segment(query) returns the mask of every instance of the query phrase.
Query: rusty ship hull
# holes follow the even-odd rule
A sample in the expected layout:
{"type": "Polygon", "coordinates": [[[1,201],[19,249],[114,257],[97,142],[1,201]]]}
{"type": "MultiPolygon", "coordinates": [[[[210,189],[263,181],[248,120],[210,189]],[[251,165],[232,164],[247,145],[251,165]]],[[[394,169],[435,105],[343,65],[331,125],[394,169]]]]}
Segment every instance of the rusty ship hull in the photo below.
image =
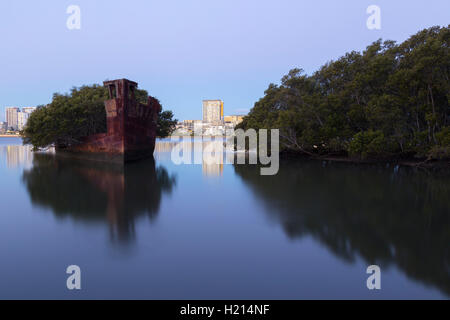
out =
{"type": "Polygon", "coordinates": [[[157,119],[160,108],[159,102],[153,97],[148,98],[147,104],[139,103],[136,99],[134,94],[138,84],[126,79],[119,80],[107,81],[103,84],[108,88],[110,99],[105,101],[105,105],[107,121],[107,132],[88,136],[82,139],[81,143],[68,147],[60,146],[56,148],[57,155],[80,159],[99,161],[121,164],[132,161],[153,157],[155,145],[157,125],[157,119]]]}

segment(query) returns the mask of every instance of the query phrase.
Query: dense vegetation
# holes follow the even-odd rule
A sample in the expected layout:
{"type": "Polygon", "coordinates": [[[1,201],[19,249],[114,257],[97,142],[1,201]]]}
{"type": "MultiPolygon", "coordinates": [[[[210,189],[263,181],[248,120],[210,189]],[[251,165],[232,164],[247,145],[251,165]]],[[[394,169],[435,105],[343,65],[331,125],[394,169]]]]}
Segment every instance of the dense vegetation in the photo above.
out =
{"type": "Polygon", "coordinates": [[[280,148],[312,156],[325,155],[336,155],[366,158],[416,157],[429,159],[450,157],[450,87],[449,83],[450,69],[450,27],[433,27],[419,32],[400,44],[390,41],[377,41],[368,46],[362,53],[353,51],[334,61],[329,62],[312,75],[308,76],[299,69],[294,69],[281,79],[281,85],[270,84],[263,97],[254,106],[239,127],[245,129],[276,128],[280,129],[280,148]]]}
{"type": "MultiPolygon", "coordinates": [[[[26,126],[22,133],[25,144],[32,144],[35,149],[42,148],[58,144],[71,145],[79,143],[81,138],[96,133],[106,132],[106,113],[104,105],[104,101],[109,99],[107,89],[99,85],[94,85],[90,86],[83,86],[79,88],[73,88],[69,94],[61,94],[55,93],[51,103],[46,106],[39,106],[36,111],[31,114],[26,126]]],[[[170,135],[175,128],[177,120],[173,119],[173,115],[172,111],[162,111],[161,107],[158,119],[157,136],[164,137],[170,135]]],[[[147,103],[148,95],[147,91],[143,90],[137,89],[135,93],[136,99],[140,102],[147,103]]]]}

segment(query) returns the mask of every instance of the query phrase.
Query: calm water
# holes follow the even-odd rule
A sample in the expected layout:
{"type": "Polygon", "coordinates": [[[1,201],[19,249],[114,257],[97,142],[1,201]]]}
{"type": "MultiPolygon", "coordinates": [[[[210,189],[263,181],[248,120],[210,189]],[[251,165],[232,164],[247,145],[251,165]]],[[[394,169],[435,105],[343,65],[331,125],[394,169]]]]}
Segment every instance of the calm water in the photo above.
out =
{"type": "Polygon", "coordinates": [[[135,163],[121,169],[57,159],[50,155],[34,154],[16,138],[0,138],[0,173],[1,181],[0,204],[0,298],[95,298],[222,299],[383,298],[450,298],[450,185],[448,176],[433,176],[408,170],[382,167],[362,167],[315,162],[283,161],[277,176],[260,176],[257,166],[209,165],[176,165],[171,162],[167,144],[159,144],[154,160],[135,163]],[[73,264],[80,265],[82,272],[82,291],[69,291],[66,287],[66,267],[73,264]],[[380,291],[369,291],[366,286],[366,267],[372,264],[380,265],[382,274],[380,291]]]}

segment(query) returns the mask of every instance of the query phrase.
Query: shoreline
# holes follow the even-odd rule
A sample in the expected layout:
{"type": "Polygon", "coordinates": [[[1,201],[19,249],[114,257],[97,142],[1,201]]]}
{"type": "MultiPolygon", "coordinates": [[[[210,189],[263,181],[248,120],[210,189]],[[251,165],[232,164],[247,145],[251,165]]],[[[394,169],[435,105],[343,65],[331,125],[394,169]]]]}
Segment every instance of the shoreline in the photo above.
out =
{"type": "Polygon", "coordinates": [[[412,158],[396,158],[374,159],[360,159],[342,156],[322,156],[324,157],[317,156],[317,157],[288,152],[286,153],[280,153],[280,158],[285,159],[293,159],[319,161],[327,161],[335,163],[343,163],[359,165],[387,165],[400,166],[423,169],[441,169],[450,170],[450,159],[432,160],[412,158]]]}
{"type": "MultiPolygon", "coordinates": [[[[342,156],[313,156],[292,152],[281,151],[280,154],[280,159],[300,160],[323,161],[327,161],[335,163],[343,163],[359,165],[387,165],[400,166],[423,169],[439,169],[450,170],[450,159],[436,159],[414,158],[381,158],[377,159],[373,158],[363,159],[353,158],[341,155],[342,156]]],[[[0,138],[23,138],[20,135],[0,134],[0,138]]],[[[160,140],[165,138],[156,138],[160,140]]]]}

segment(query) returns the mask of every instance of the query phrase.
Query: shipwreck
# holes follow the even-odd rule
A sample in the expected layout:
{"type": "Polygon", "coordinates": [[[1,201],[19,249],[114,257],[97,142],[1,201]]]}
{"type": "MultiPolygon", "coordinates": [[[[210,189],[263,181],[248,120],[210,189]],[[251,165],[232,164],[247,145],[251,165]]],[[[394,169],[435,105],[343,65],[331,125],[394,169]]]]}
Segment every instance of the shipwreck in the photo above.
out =
{"type": "Polygon", "coordinates": [[[105,101],[105,106],[107,121],[107,132],[95,134],[83,138],[80,144],[68,146],[56,146],[56,154],[73,158],[108,162],[122,164],[131,161],[153,157],[157,128],[157,118],[161,107],[157,99],[149,96],[147,104],[143,104],[137,101],[135,95],[135,91],[137,87],[138,83],[125,79],[117,79],[119,80],[106,81],[103,83],[108,89],[110,99],[105,101]]]}

